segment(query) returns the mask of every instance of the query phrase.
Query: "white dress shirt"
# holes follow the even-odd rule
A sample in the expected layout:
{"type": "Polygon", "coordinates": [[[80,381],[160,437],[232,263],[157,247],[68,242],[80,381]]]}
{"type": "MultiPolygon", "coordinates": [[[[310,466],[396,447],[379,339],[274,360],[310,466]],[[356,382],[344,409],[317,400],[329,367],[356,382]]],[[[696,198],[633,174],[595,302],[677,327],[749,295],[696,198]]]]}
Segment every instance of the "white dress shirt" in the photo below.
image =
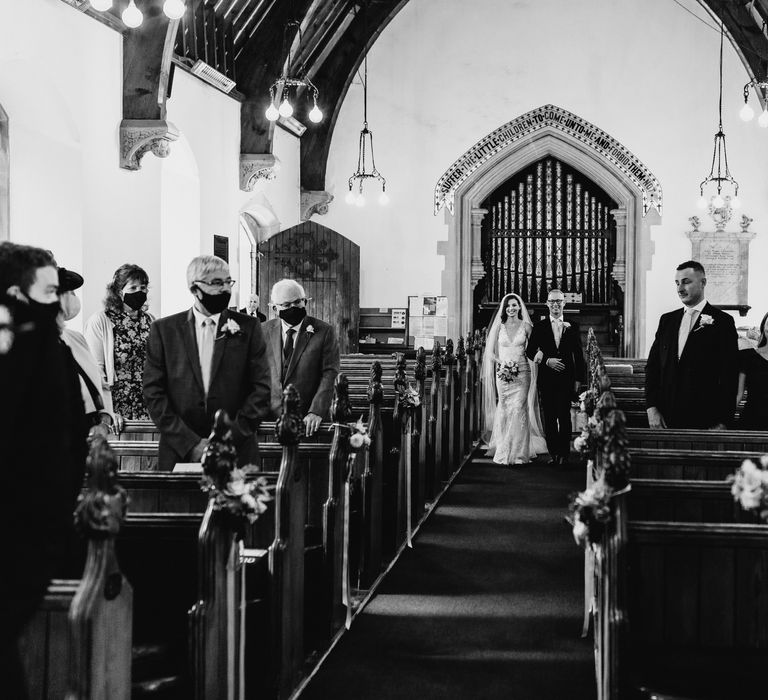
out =
{"type": "Polygon", "coordinates": [[[291,326],[281,319],[282,343],[281,347],[285,347],[285,343],[288,329],[292,329],[295,331],[294,336],[294,347],[297,340],[301,324],[303,321],[298,324],[291,326]]]}
{"type": "Polygon", "coordinates": [[[682,355],[684,347],[691,330],[695,323],[697,318],[701,313],[707,302],[704,298],[699,303],[692,307],[684,306],[684,314],[681,320],[678,337],[678,359],[682,355]]]}
{"type": "Polygon", "coordinates": [[[560,348],[559,347],[564,327],[563,324],[563,317],[556,318],[550,315],[550,321],[552,325],[553,334],[555,341],[556,347],[560,348]]]}

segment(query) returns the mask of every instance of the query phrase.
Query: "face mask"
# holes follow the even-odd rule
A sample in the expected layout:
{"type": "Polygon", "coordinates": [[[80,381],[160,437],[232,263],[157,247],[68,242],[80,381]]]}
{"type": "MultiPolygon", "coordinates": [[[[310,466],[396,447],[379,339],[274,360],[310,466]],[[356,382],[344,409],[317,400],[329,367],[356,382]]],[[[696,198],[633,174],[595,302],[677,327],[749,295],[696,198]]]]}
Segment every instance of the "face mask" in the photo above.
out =
{"type": "Polygon", "coordinates": [[[140,310],[146,302],[147,298],[147,293],[143,291],[135,291],[137,292],[127,293],[123,295],[123,302],[130,308],[135,311],[140,310]]]}
{"type": "Polygon", "coordinates": [[[30,298],[28,304],[28,308],[32,319],[38,328],[42,328],[51,326],[55,326],[57,318],[61,310],[61,307],[58,298],[55,302],[47,303],[42,303],[30,298]]]}
{"type": "Polygon", "coordinates": [[[284,321],[291,326],[297,325],[306,317],[306,308],[293,306],[279,312],[279,317],[284,321]]]}
{"type": "Polygon", "coordinates": [[[78,297],[72,294],[66,294],[66,293],[60,296],[60,301],[63,318],[64,321],[68,321],[76,317],[81,310],[81,303],[78,297]]]}
{"type": "Polygon", "coordinates": [[[228,307],[231,296],[230,291],[224,291],[218,294],[208,294],[198,287],[197,288],[202,297],[198,297],[202,305],[212,314],[216,314],[220,313],[228,307]]]}

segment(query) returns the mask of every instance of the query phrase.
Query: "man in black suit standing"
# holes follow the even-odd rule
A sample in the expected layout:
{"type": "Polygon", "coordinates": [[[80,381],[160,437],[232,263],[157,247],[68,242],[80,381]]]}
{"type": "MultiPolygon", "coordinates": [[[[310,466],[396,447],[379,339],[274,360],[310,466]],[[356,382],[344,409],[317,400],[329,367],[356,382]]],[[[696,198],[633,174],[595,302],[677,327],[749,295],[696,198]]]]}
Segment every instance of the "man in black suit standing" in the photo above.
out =
{"type": "Polygon", "coordinates": [[[250,295],[247,307],[241,308],[238,312],[257,318],[262,323],[267,320],[266,316],[259,310],[260,300],[259,295],[254,293],[250,295]]]}
{"type": "Polygon", "coordinates": [[[662,315],[647,362],[645,386],[648,421],[651,428],[709,428],[724,429],[733,419],[738,376],[738,340],[733,317],[709,304],[705,298],[706,279],[704,267],[697,261],[686,261],[677,267],[675,282],[683,308],[662,315]]]}
{"type": "Polygon", "coordinates": [[[156,321],[152,324],[147,344],[147,356],[144,371],[144,397],[151,417],[160,431],[159,470],[171,470],[176,462],[196,462],[201,460],[217,409],[224,408],[233,420],[232,431],[241,464],[253,463],[259,452],[253,431],[269,412],[269,378],[264,341],[259,320],[227,309],[233,284],[227,263],[219,257],[207,255],[194,258],[187,268],[187,283],[195,301],[191,309],[156,321]]]}
{"type": "Polygon", "coordinates": [[[577,392],[580,383],[584,381],[586,374],[579,329],[576,325],[563,320],[563,312],[565,305],[564,295],[558,288],[549,292],[547,303],[550,312],[548,317],[535,323],[527,347],[527,356],[539,365],[538,374],[538,384],[544,419],[544,431],[551,464],[563,466],[567,464],[572,429],[570,412],[571,402],[577,392]]]}
{"type": "Polygon", "coordinates": [[[304,288],[294,280],[284,279],[276,282],[271,291],[271,302],[279,317],[263,323],[271,381],[271,403],[273,416],[280,413],[282,389],[292,383],[300,395],[300,410],[304,419],[306,434],[311,435],[316,431],[322,420],[327,418],[333,394],[333,385],[339,370],[339,347],[333,327],[321,320],[307,315],[306,306],[308,301],[304,288]]]}

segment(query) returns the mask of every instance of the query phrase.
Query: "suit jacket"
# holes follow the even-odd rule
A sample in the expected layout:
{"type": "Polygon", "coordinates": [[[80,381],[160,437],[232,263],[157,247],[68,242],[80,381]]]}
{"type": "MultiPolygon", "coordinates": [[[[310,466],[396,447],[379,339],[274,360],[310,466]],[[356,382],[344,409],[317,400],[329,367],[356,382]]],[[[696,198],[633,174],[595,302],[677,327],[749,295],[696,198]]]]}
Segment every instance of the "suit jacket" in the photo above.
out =
{"type": "Polygon", "coordinates": [[[201,373],[193,312],[190,310],[154,321],[150,329],[144,373],[144,397],[150,415],[160,431],[159,470],[169,470],[178,461],[183,461],[194,446],[210,433],[216,411],[223,407],[233,420],[233,434],[241,462],[251,461],[257,457],[258,449],[253,432],[269,410],[269,372],[265,355],[266,350],[260,324],[257,319],[227,310],[222,312],[215,337],[209,390],[206,397],[201,373]],[[223,324],[230,318],[239,325],[240,331],[234,335],[222,331],[223,324]]]}
{"type": "Polygon", "coordinates": [[[271,410],[274,417],[280,416],[283,388],[292,383],[300,395],[300,410],[303,416],[311,412],[327,419],[333,394],[333,386],[340,367],[339,347],[333,327],[321,320],[308,316],[302,321],[294,343],[294,351],[284,376],[281,378],[283,357],[282,324],[280,319],[272,319],[261,325],[266,341],[271,383],[271,410]],[[307,328],[313,329],[312,333],[307,332],[307,328]]]}
{"type": "Polygon", "coordinates": [[[720,423],[730,424],[734,415],[738,376],[738,343],[734,320],[730,315],[707,303],[703,308],[690,332],[680,358],[678,360],[678,333],[684,312],[682,308],[662,315],[647,362],[645,385],[647,408],[655,407],[659,409],[669,427],[692,428],[708,428],[720,423]],[[701,325],[702,315],[712,316],[713,324],[701,325]]]}
{"type": "Polygon", "coordinates": [[[559,348],[556,344],[549,316],[534,323],[527,347],[526,354],[532,361],[539,350],[543,351],[544,358],[539,366],[538,373],[538,384],[541,389],[558,388],[568,387],[569,392],[573,392],[573,385],[576,381],[585,382],[586,372],[579,328],[575,323],[568,321],[569,327],[563,327],[559,348]],[[548,367],[545,361],[550,358],[557,358],[564,362],[565,368],[562,372],[558,372],[548,367]]]}

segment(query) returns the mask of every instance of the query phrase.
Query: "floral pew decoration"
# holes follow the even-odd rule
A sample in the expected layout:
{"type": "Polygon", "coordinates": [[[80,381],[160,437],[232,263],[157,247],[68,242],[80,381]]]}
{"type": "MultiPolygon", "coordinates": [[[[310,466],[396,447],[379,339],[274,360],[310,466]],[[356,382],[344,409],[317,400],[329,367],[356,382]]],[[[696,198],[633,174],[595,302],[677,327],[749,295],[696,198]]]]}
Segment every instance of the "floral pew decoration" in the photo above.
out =
{"type": "Polygon", "coordinates": [[[237,453],[232,440],[230,420],[223,409],[219,409],[215,417],[213,430],[202,461],[203,473],[201,480],[201,488],[213,501],[214,510],[225,512],[239,519],[246,519],[250,523],[254,523],[267,509],[267,503],[273,500],[266,478],[262,476],[252,479],[247,478],[249,473],[258,470],[252,464],[241,468],[237,467],[237,453]]]}
{"type": "Polygon", "coordinates": [[[741,505],[742,509],[754,512],[762,522],[768,523],[768,455],[763,455],[759,460],[759,465],[750,459],[744,460],[736,472],[728,477],[728,481],[732,484],[731,491],[735,501],[741,505]]]}

